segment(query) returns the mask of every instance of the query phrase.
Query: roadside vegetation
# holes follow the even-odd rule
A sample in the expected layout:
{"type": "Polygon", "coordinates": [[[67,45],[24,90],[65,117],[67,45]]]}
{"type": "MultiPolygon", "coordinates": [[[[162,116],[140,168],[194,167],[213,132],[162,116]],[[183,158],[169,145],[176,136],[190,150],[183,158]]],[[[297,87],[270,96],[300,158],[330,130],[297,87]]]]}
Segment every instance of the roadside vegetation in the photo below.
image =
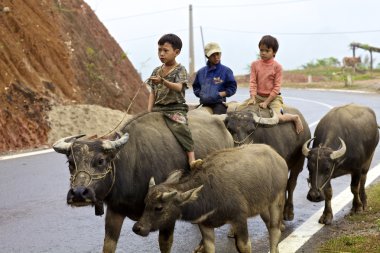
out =
{"type": "Polygon", "coordinates": [[[364,90],[376,92],[380,92],[380,65],[371,70],[368,60],[364,60],[363,63],[358,64],[355,69],[351,67],[342,67],[340,63],[336,58],[331,57],[312,61],[304,65],[300,69],[288,71],[284,71],[283,80],[283,87],[306,88],[344,89],[351,90],[364,90]]]}
{"type": "Polygon", "coordinates": [[[331,239],[321,245],[317,251],[319,253],[347,252],[354,253],[376,253],[380,252],[380,183],[371,186],[367,189],[368,203],[367,210],[359,214],[351,215],[347,215],[343,221],[341,221],[342,225],[338,235],[331,236],[331,239]]]}

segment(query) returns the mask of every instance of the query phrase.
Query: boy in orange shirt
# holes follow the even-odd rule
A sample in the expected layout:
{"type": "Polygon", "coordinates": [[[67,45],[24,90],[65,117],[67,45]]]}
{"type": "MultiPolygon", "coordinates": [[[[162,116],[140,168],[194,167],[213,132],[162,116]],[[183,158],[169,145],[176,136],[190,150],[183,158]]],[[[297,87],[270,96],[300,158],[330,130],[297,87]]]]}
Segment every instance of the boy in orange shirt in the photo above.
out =
{"type": "Polygon", "coordinates": [[[250,98],[247,105],[259,103],[259,107],[265,108],[269,107],[279,116],[279,123],[293,121],[294,123],[297,134],[303,131],[303,126],[300,118],[298,115],[294,114],[283,113],[282,107],[283,103],[280,91],[282,79],[282,66],[274,60],[276,54],[279,47],[277,39],[269,35],[263,36],[258,45],[260,50],[260,55],[261,59],[253,62],[251,65],[250,84],[250,98]]]}

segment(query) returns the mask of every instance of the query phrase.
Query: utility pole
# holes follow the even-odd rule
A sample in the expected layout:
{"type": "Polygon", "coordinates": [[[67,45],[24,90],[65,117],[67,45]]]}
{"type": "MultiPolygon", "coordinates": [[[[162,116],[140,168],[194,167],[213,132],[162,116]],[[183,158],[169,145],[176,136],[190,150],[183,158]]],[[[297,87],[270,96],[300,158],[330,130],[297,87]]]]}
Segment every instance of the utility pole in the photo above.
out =
{"type": "Polygon", "coordinates": [[[189,8],[189,73],[190,77],[194,74],[195,70],[194,63],[194,47],[193,28],[193,23],[192,10],[192,6],[190,3],[189,8]]]}
{"type": "MultiPolygon", "coordinates": [[[[204,42],[203,31],[202,26],[200,26],[201,37],[202,41],[202,51],[204,52],[204,48],[205,46],[204,42]]],[[[206,57],[204,57],[205,59],[205,64],[207,64],[207,60],[206,57]]],[[[203,56],[206,56],[205,55],[203,52],[203,56]]]]}

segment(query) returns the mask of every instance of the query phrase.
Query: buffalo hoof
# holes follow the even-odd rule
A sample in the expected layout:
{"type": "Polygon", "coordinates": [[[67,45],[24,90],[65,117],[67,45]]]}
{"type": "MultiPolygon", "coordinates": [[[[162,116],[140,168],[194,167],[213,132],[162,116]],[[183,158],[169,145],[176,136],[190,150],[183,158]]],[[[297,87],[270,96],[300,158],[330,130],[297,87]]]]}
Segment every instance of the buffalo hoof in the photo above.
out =
{"type": "Polygon", "coordinates": [[[319,222],[319,223],[327,225],[331,225],[333,217],[333,214],[331,213],[322,213],[324,214],[320,217],[319,222]]]}
{"type": "Polygon", "coordinates": [[[287,205],[284,207],[283,218],[284,220],[288,221],[292,221],[294,218],[293,205],[287,205]]]}
{"type": "Polygon", "coordinates": [[[352,209],[350,211],[351,216],[353,214],[355,214],[360,213],[364,211],[364,209],[362,205],[354,207],[352,207],[352,209]]]}
{"type": "Polygon", "coordinates": [[[235,233],[232,227],[230,227],[230,228],[227,235],[229,239],[230,238],[235,238],[235,233]]]}
{"type": "Polygon", "coordinates": [[[204,244],[203,246],[203,242],[202,239],[198,246],[194,249],[192,253],[204,253],[205,251],[204,244]]]}

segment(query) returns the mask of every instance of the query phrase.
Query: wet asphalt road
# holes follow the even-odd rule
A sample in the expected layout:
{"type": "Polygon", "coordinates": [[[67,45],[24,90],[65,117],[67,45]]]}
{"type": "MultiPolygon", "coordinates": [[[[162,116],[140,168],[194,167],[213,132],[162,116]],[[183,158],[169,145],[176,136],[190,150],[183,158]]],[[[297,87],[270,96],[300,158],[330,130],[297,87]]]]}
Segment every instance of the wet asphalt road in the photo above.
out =
{"type": "MultiPolygon", "coordinates": [[[[69,188],[69,174],[65,156],[51,152],[51,153],[7,160],[0,160],[0,252],[53,252],[57,253],[76,252],[101,252],[104,234],[104,217],[95,216],[92,207],[72,208],[66,205],[66,195],[69,188]]],[[[313,133],[318,120],[333,107],[353,102],[369,106],[374,110],[380,124],[380,96],[375,94],[367,94],[326,91],[283,89],[283,96],[286,104],[299,108],[304,115],[313,133]]],[[[323,207],[324,202],[318,203],[313,203],[306,200],[307,186],[306,182],[307,172],[305,168],[298,178],[298,184],[295,191],[295,219],[291,222],[286,222],[286,229],[282,236],[284,238],[311,216],[316,211],[323,207]]],[[[135,235],[132,231],[133,221],[126,219],[122,231],[116,252],[159,252],[157,240],[158,233],[152,233],[146,238],[135,235]]],[[[200,237],[197,226],[178,221],[175,232],[175,237],[172,252],[190,252],[198,244],[200,237]]],[[[249,229],[253,248],[253,252],[268,252],[268,236],[263,222],[258,218],[251,218],[249,222],[249,229]]],[[[233,240],[226,238],[228,227],[224,226],[216,230],[216,246],[217,252],[224,253],[236,252],[233,240]]],[[[332,181],[334,196],[344,189],[349,186],[350,178],[345,176],[332,181]]],[[[247,98],[248,91],[241,87],[239,93],[229,100],[241,101],[247,98]]],[[[380,150],[378,146],[371,168],[380,163],[380,150]]],[[[198,101],[189,92],[188,102],[194,102],[198,101]]],[[[351,206],[346,206],[342,212],[348,212],[351,206]]]]}

